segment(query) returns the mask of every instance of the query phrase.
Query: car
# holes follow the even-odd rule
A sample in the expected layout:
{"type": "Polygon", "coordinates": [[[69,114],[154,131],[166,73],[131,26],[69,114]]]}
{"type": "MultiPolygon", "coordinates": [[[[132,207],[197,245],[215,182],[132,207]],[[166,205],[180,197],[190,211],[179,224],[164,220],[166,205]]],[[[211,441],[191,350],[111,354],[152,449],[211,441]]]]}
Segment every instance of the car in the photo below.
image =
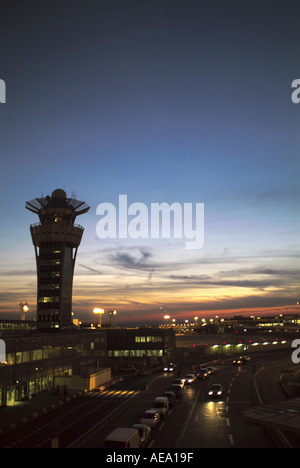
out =
{"type": "Polygon", "coordinates": [[[213,384],[210,391],[209,390],[208,395],[212,397],[215,396],[221,396],[223,392],[223,386],[220,384],[213,384]]]}
{"type": "Polygon", "coordinates": [[[132,365],[126,365],[122,367],[119,370],[119,371],[124,372],[132,373],[136,371],[136,367],[132,365]]]}
{"type": "Polygon", "coordinates": [[[216,369],[217,368],[211,367],[207,367],[208,374],[212,374],[215,373],[216,369]]]}
{"type": "Polygon", "coordinates": [[[172,372],[176,370],[177,369],[177,365],[173,363],[168,364],[170,365],[164,367],[164,371],[167,372],[172,372]]]}
{"type": "Polygon", "coordinates": [[[208,378],[208,372],[206,368],[202,368],[197,374],[197,378],[199,379],[203,379],[203,380],[208,378]]]}
{"type": "Polygon", "coordinates": [[[156,397],[151,406],[151,410],[152,409],[156,410],[159,414],[161,418],[165,418],[169,412],[169,401],[167,397],[165,396],[161,397],[156,397]]]}
{"type": "Polygon", "coordinates": [[[174,392],[170,391],[165,391],[167,392],[163,392],[165,393],[162,395],[167,397],[169,401],[169,405],[172,406],[176,403],[177,399],[176,394],[174,392]]]}
{"type": "Polygon", "coordinates": [[[144,414],[140,420],[140,424],[145,424],[149,425],[153,430],[156,427],[160,420],[160,416],[158,412],[155,410],[147,410],[144,414]]]}
{"type": "Polygon", "coordinates": [[[139,445],[140,447],[144,447],[149,439],[151,434],[151,427],[147,424],[135,424],[131,427],[138,430],[139,436],[139,445]]]}
{"type": "Polygon", "coordinates": [[[172,392],[176,395],[177,398],[180,398],[182,396],[183,390],[182,386],[177,384],[172,384],[170,390],[172,392]]]}
{"type": "Polygon", "coordinates": [[[185,384],[191,384],[195,383],[196,379],[196,375],[192,373],[188,374],[187,374],[184,379],[185,380],[185,384]]]}
{"type": "Polygon", "coordinates": [[[185,380],[180,378],[176,378],[172,383],[172,385],[174,384],[179,385],[183,388],[184,388],[185,382],[185,380]]]}
{"type": "Polygon", "coordinates": [[[246,356],[240,356],[240,357],[234,360],[233,359],[233,363],[234,365],[238,365],[249,364],[247,363],[251,360],[250,357],[246,356]]]}

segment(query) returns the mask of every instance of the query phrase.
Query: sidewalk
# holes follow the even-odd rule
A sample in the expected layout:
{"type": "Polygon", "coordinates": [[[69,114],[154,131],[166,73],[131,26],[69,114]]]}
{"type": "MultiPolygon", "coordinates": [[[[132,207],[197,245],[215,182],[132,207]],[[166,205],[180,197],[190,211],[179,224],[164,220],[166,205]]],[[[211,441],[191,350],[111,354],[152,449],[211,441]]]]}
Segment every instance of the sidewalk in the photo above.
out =
{"type": "Polygon", "coordinates": [[[64,399],[63,391],[58,395],[46,391],[37,395],[29,400],[15,402],[14,406],[5,406],[4,408],[0,408],[0,435],[15,428],[52,410],[58,407],[66,404],[74,398],[78,397],[81,393],[75,390],[68,390],[68,398],[64,399]]]}
{"type": "MultiPolygon", "coordinates": [[[[63,389],[58,396],[48,391],[43,392],[30,399],[23,401],[18,401],[12,406],[6,406],[0,409],[0,435],[16,428],[27,422],[36,418],[56,408],[66,404],[70,401],[85,393],[83,391],[67,389],[68,394],[68,398],[64,401],[63,389]]],[[[122,373],[117,373],[113,377],[113,379],[102,387],[94,389],[94,391],[102,391],[103,389],[116,383],[129,375],[122,373]]],[[[151,374],[158,370],[161,370],[161,366],[158,366],[150,370],[150,374],[151,374]]]]}

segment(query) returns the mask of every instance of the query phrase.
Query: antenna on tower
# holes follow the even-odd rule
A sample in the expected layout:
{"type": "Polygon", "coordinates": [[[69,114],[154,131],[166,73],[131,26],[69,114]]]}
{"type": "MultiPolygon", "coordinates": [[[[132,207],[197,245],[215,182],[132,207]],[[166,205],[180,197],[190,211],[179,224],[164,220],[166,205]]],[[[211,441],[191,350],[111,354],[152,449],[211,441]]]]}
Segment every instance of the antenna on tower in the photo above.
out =
{"type": "Polygon", "coordinates": [[[76,194],[74,189],[71,194],[71,198],[76,200],[76,194]]]}

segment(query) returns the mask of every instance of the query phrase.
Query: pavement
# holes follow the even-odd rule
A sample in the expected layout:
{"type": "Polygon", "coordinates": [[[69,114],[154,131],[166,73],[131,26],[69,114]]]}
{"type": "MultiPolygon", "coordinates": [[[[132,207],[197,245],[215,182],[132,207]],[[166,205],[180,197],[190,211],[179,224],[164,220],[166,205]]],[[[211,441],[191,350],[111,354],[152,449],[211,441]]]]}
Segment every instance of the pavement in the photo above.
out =
{"type": "MultiPolygon", "coordinates": [[[[43,415],[58,407],[68,404],[72,399],[76,398],[85,393],[84,391],[67,389],[68,397],[64,398],[63,389],[60,389],[60,394],[56,394],[51,391],[45,391],[27,400],[15,402],[13,406],[6,406],[0,409],[0,435],[13,430],[17,427],[43,415]]],[[[114,376],[114,379],[102,387],[94,390],[96,391],[101,391],[105,388],[118,382],[123,379],[123,374],[114,376]]]]}
{"type": "Polygon", "coordinates": [[[81,392],[74,390],[68,390],[68,397],[64,399],[63,391],[59,394],[50,393],[49,391],[42,392],[31,399],[15,402],[14,406],[6,406],[0,409],[0,438],[2,433],[5,433],[14,429],[29,421],[39,417],[62,405],[66,405],[73,399],[80,396],[81,392]]]}

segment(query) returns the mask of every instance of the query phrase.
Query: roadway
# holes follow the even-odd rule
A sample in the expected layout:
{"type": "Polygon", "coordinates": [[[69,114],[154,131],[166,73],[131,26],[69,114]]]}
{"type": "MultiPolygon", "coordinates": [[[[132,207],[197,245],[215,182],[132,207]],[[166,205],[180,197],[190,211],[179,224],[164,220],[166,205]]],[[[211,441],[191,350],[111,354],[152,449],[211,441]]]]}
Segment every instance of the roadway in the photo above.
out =
{"type": "MultiPolygon", "coordinates": [[[[282,369],[292,366],[290,349],[286,351],[256,355],[252,354],[250,364],[238,367],[232,365],[233,356],[227,357],[222,365],[206,381],[198,380],[184,389],[183,395],[171,410],[169,414],[152,433],[147,447],[155,449],[165,448],[186,449],[191,448],[248,447],[267,448],[276,446],[277,442],[263,426],[247,424],[240,415],[241,411],[253,405],[252,392],[253,363],[257,369],[275,360],[285,363],[282,369]],[[207,396],[212,383],[221,383],[223,387],[223,395],[214,400],[207,396]]],[[[53,420],[59,433],[59,447],[67,447],[120,406],[139,390],[144,389],[151,379],[151,389],[140,391],[139,396],[127,409],[116,417],[83,446],[87,448],[94,447],[102,448],[105,437],[117,426],[130,426],[138,422],[144,411],[150,408],[151,402],[169,388],[176,375],[160,372],[152,375],[151,377],[134,375],[126,376],[123,381],[109,388],[103,393],[90,392],[8,433],[4,434],[0,437],[0,447],[37,447],[50,448],[53,435],[53,420]]],[[[278,382],[278,371],[265,374],[259,382],[264,401],[286,398],[278,382]]],[[[198,362],[192,361],[180,364],[182,378],[198,362]]]]}
{"type": "MultiPolygon", "coordinates": [[[[267,353],[263,355],[251,355],[251,363],[245,366],[237,367],[232,365],[233,356],[226,358],[224,365],[218,366],[218,370],[205,381],[198,380],[192,385],[185,387],[182,398],[178,401],[169,414],[152,433],[152,438],[146,447],[155,449],[166,448],[184,449],[205,447],[210,448],[228,447],[259,448],[277,447],[277,441],[264,426],[247,424],[241,416],[241,411],[253,405],[252,391],[253,363],[257,369],[275,360],[282,360],[286,363],[286,367],[291,367],[290,350],[279,353],[267,353]],[[208,398],[208,391],[213,383],[221,383],[224,388],[223,397],[215,399],[208,398]]],[[[103,447],[103,442],[106,436],[115,428],[119,426],[129,426],[138,422],[144,411],[149,408],[155,397],[167,390],[174,377],[166,374],[156,380],[155,384],[149,391],[140,393],[140,398],[122,414],[114,420],[85,445],[85,447],[103,447]]],[[[285,399],[286,397],[278,382],[277,376],[275,381],[273,372],[271,372],[271,381],[262,385],[267,400],[270,385],[276,389],[277,398],[285,399]]],[[[195,361],[181,365],[181,377],[191,368],[195,361]]],[[[130,386],[130,377],[126,384],[130,386]]],[[[267,373],[264,377],[268,382],[267,373]]]]}

